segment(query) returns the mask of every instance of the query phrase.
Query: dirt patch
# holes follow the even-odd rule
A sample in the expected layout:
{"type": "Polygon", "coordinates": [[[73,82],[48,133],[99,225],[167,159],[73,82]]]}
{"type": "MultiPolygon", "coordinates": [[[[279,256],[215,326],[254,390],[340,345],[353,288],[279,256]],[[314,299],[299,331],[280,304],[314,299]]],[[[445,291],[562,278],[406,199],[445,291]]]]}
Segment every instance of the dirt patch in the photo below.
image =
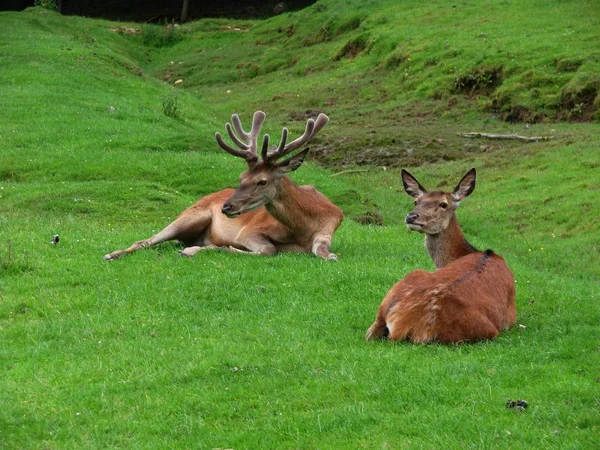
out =
{"type": "Polygon", "coordinates": [[[363,35],[348,42],[344,46],[338,53],[334,58],[334,60],[349,59],[353,59],[368,48],[368,42],[367,37],[363,35]]]}
{"type": "Polygon", "coordinates": [[[316,120],[319,114],[323,113],[322,112],[317,110],[307,110],[305,111],[294,111],[290,113],[288,117],[293,121],[300,121],[304,122],[310,119],[316,120]]]}
{"type": "Polygon", "coordinates": [[[542,113],[536,112],[527,107],[519,105],[514,105],[507,110],[500,113],[500,118],[505,121],[511,123],[539,123],[544,121],[545,117],[542,113]]]}
{"type": "Polygon", "coordinates": [[[598,112],[600,105],[596,105],[595,102],[599,94],[600,82],[596,84],[588,84],[578,91],[563,90],[561,97],[561,106],[557,116],[558,120],[579,121],[591,121],[598,112]]]}
{"type": "Polygon", "coordinates": [[[354,221],[360,224],[365,225],[369,225],[384,226],[385,224],[383,218],[379,212],[373,211],[369,211],[362,215],[353,218],[354,221]]]}
{"type": "Polygon", "coordinates": [[[477,95],[489,95],[498,87],[502,84],[503,76],[502,67],[479,67],[467,74],[457,78],[455,82],[455,91],[464,95],[470,96],[477,95]]]}
{"type": "Polygon", "coordinates": [[[523,105],[513,104],[510,95],[502,94],[504,95],[495,95],[490,103],[485,110],[496,114],[499,119],[511,123],[539,123],[543,122],[548,118],[543,114],[523,105]]]}
{"type": "MultiPolygon", "coordinates": [[[[458,136],[458,132],[464,130],[460,124],[442,124],[438,121],[418,125],[411,121],[396,120],[385,126],[379,117],[381,126],[369,134],[363,124],[347,122],[343,128],[332,123],[326,139],[311,143],[311,160],[323,166],[337,171],[356,170],[367,167],[383,167],[392,170],[402,167],[411,167],[445,161],[461,160],[485,153],[505,152],[513,148],[522,147],[523,144],[515,141],[479,142],[458,136]]],[[[357,216],[365,212],[357,211],[357,216]]]]}

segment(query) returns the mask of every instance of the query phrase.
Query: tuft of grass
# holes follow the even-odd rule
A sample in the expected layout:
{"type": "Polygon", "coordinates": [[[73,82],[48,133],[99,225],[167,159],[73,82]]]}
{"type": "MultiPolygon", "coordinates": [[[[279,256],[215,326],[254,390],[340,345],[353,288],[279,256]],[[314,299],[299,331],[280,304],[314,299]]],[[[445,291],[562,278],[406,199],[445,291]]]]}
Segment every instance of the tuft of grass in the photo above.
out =
{"type": "Polygon", "coordinates": [[[43,8],[53,11],[57,11],[57,7],[56,0],[35,0],[33,5],[43,8]]]}
{"type": "Polygon", "coordinates": [[[140,35],[142,43],[146,46],[153,48],[171,47],[182,41],[183,36],[179,26],[172,24],[167,24],[163,26],[146,24],[142,26],[140,35]]]}
{"type": "Polygon", "coordinates": [[[172,93],[163,99],[162,103],[162,107],[164,115],[171,118],[178,118],[180,114],[178,104],[178,100],[177,93],[172,93]]]}
{"type": "Polygon", "coordinates": [[[15,245],[11,239],[7,239],[4,245],[0,246],[0,273],[4,276],[10,276],[19,275],[29,271],[33,270],[33,266],[29,261],[26,253],[20,254],[15,254],[15,245]]]}

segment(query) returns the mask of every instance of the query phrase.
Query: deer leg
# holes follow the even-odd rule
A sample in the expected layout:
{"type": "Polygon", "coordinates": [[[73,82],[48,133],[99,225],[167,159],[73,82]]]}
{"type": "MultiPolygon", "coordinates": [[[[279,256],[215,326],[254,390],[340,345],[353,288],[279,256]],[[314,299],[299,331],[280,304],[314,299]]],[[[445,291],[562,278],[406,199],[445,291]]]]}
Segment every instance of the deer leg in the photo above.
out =
{"type": "Polygon", "coordinates": [[[208,245],[206,246],[192,246],[184,248],[180,253],[181,256],[192,257],[199,252],[209,250],[221,250],[230,252],[234,253],[255,254],[259,254],[248,251],[239,249],[231,246],[225,247],[214,245],[208,245]]]}
{"type": "Polygon", "coordinates": [[[232,246],[223,247],[215,245],[203,246],[195,246],[187,247],[180,252],[180,255],[190,257],[201,251],[208,250],[222,250],[234,253],[238,253],[254,255],[272,255],[277,251],[273,244],[265,238],[261,237],[253,237],[253,239],[244,243],[243,246],[249,250],[245,250],[232,246]]]}
{"type": "Polygon", "coordinates": [[[376,319],[367,331],[365,338],[367,341],[381,339],[391,337],[393,330],[393,318],[391,314],[398,304],[398,299],[394,296],[394,291],[392,288],[386,295],[382,301],[377,313],[376,319]],[[390,327],[388,327],[388,322],[391,322],[390,327]]]}
{"type": "MultiPolygon", "coordinates": [[[[269,239],[261,235],[250,235],[252,236],[247,236],[241,239],[236,242],[245,248],[251,253],[269,256],[273,255],[277,253],[277,249],[269,239]]],[[[240,252],[246,252],[243,250],[239,249],[235,247],[230,246],[231,251],[240,252]]]]}
{"type": "Polygon", "coordinates": [[[129,247],[123,250],[116,250],[104,256],[104,260],[110,261],[118,259],[140,249],[147,248],[163,242],[178,239],[190,238],[192,236],[200,236],[211,222],[211,218],[210,211],[206,210],[199,214],[183,214],[161,231],[150,238],[135,242],[129,247]]]}
{"type": "Polygon", "coordinates": [[[387,325],[387,318],[389,309],[390,309],[392,298],[388,295],[384,300],[381,305],[378,311],[376,319],[367,331],[365,338],[367,341],[371,340],[384,339],[390,335],[390,329],[387,325]]]}
{"type": "Polygon", "coordinates": [[[209,245],[205,246],[192,246],[184,248],[183,250],[178,253],[182,256],[188,257],[192,257],[197,253],[201,251],[210,250],[221,249],[224,247],[220,247],[216,245],[209,245]]]}
{"type": "Polygon", "coordinates": [[[338,256],[330,252],[331,240],[331,236],[320,235],[313,240],[313,244],[311,249],[313,254],[325,260],[330,261],[338,261],[338,256]]]}
{"type": "Polygon", "coordinates": [[[171,240],[176,238],[178,234],[176,227],[172,224],[150,238],[134,242],[131,246],[123,250],[116,250],[104,256],[104,259],[108,261],[118,259],[140,249],[147,248],[160,243],[171,240]]]}
{"type": "Polygon", "coordinates": [[[386,337],[390,333],[386,325],[386,321],[383,317],[378,315],[378,316],[374,323],[370,327],[367,331],[365,338],[367,341],[372,340],[382,339],[386,337]]]}

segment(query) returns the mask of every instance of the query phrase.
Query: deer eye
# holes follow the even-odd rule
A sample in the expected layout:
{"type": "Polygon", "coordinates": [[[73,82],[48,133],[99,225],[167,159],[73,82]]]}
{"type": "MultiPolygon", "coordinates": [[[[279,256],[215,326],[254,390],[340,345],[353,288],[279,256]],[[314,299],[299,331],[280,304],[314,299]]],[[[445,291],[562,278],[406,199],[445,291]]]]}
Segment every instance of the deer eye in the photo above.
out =
{"type": "Polygon", "coordinates": [[[417,201],[415,199],[414,203],[415,207],[417,205],[417,201]]]}
{"type": "Polygon", "coordinates": [[[446,209],[448,207],[448,203],[444,202],[439,205],[442,209],[446,209]]]}
{"type": "Polygon", "coordinates": [[[263,186],[267,184],[267,180],[263,179],[260,180],[256,183],[261,186],[263,186]]]}

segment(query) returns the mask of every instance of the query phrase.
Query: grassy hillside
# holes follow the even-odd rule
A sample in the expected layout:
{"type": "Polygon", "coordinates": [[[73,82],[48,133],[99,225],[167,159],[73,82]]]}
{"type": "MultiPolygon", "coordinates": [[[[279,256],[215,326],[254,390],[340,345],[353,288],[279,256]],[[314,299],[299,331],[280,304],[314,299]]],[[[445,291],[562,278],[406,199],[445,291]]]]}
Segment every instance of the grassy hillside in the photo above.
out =
{"type": "Polygon", "coordinates": [[[350,2],[328,0],[302,11],[259,22],[207,20],[176,27],[155,27],[60,16],[38,8],[0,15],[0,315],[0,447],[8,448],[595,448],[600,432],[598,326],[600,322],[599,170],[597,2],[350,2]],[[101,256],[159,230],[199,196],[235,184],[244,164],[216,148],[213,138],[234,111],[246,119],[259,107],[267,112],[265,131],[277,136],[283,125],[299,134],[309,111],[325,111],[332,119],[312,147],[314,159],[292,175],[297,183],[314,184],[348,214],[333,243],[341,262],[327,264],[310,255],[283,254],[268,259],[210,251],[182,260],[176,244],[166,244],[109,264],[101,256]],[[518,324],[495,341],[461,346],[364,343],[363,338],[387,289],[412,269],[433,267],[423,249],[422,236],[407,232],[401,222],[413,204],[399,181],[399,165],[405,166],[428,187],[451,188],[470,167],[478,167],[478,189],[459,209],[459,218],[472,244],[504,254],[516,277],[518,324]],[[555,136],[551,141],[527,144],[468,140],[455,135],[459,131],[513,132],[555,136]],[[468,80],[487,80],[483,68],[495,68],[495,81],[464,91],[468,80]],[[523,413],[504,407],[508,399],[528,400],[530,407],[523,413]],[[511,112],[520,111],[533,125],[508,122],[511,112]],[[357,219],[381,223],[386,226],[361,225],[357,219]],[[61,235],[58,245],[49,244],[53,234],[61,235]]]}
{"type": "MultiPolygon", "coordinates": [[[[594,1],[542,2],[533,0],[498,2],[402,2],[393,1],[335,1],[319,2],[301,13],[287,14],[262,22],[201,21],[172,31],[182,39],[154,57],[148,65],[148,72],[173,84],[176,80],[200,98],[214,99],[227,111],[243,105],[267,109],[284,121],[304,120],[305,111],[324,110],[334,114],[327,148],[315,148],[318,159],[330,165],[371,164],[394,166],[460,158],[466,153],[479,153],[479,147],[456,136],[467,120],[481,130],[521,131],[524,123],[539,123],[528,133],[552,134],[546,123],[556,120],[600,120],[600,55],[597,30],[600,26],[600,6],[594,1]],[[501,121],[520,123],[513,127],[501,121]]],[[[493,143],[492,148],[507,147],[505,143],[493,143]]]]}

